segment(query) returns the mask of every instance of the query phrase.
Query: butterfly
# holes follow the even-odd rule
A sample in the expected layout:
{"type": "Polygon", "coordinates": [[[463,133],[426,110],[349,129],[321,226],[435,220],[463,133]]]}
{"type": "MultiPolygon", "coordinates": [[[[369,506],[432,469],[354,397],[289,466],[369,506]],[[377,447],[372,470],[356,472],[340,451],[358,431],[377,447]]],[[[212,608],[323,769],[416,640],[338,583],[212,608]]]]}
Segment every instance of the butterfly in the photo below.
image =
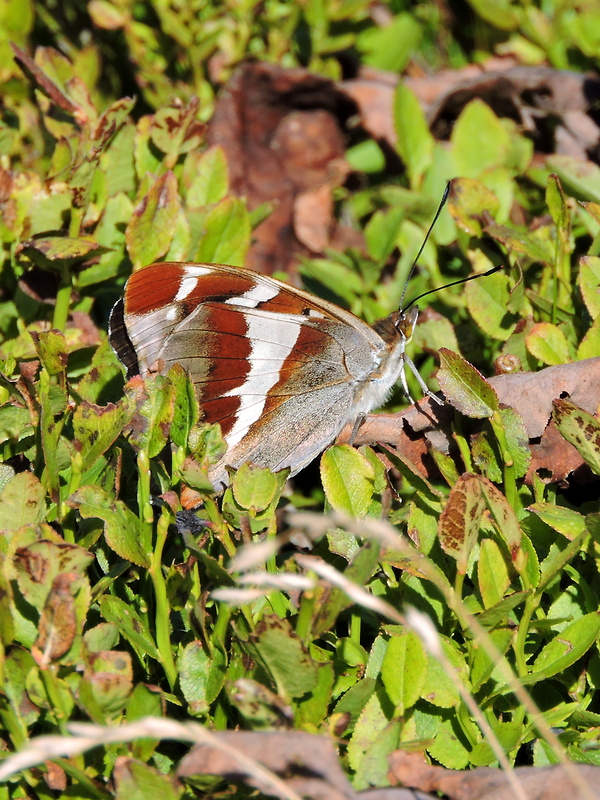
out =
{"type": "Polygon", "coordinates": [[[179,362],[190,375],[206,422],[219,423],[228,448],[222,459],[210,469],[209,476],[217,490],[230,484],[229,470],[249,461],[277,472],[287,467],[294,476],[332,443],[348,422],[357,427],[368,413],[384,403],[398,379],[411,402],[404,369],[410,368],[425,393],[441,403],[430,391],[405,351],[418,317],[418,310],[396,311],[372,326],[342,308],[268,276],[233,266],[184,262],[168,262],[149,265],[133,273],[110,315],[109,341],[130,376],[147,373],[159,363],[162,372],[179,362]]]}

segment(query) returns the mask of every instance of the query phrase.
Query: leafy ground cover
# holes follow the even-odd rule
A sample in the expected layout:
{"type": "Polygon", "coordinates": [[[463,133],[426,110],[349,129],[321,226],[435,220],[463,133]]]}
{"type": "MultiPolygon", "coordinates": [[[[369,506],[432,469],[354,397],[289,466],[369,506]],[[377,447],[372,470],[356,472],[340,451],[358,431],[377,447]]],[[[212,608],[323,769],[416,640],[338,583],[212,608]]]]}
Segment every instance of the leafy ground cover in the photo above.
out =
{"type": "MultiPolygon", "coordinates": [[[[564,758],[599,767],[596,690],[600,677],[598,594],[600,435],[600,304],[598,131],[589,98],[600,93],[593,79],[580,79],[597,55],[597,10],[583,5],[576,14],[561,6],[471,4],[459,12],[452,6],[381,6],[381,20],[367,3],[174,6],[97,1],[66,7],[6,2],[0,39],[3,103],[0,119],[0,232],[2,243],[0,318],[0,616],[2,749],[30,753],[15,772],[1,770],[0,797],[245,797],[253,789],[233,786],[229,768],[199,779],[199,759],[178,765],[190,746],[215,732],[281,733],[275,752],[284,751],[287,732],[333,737],[345,778],[358,793],[390,784],[390,754],[415,750],[443,768],[556,764],[564,758]],[[251,265],[296,281],[372,322],[397,308],[411,266],[448,179],[453,191],[410,283],[408,299],[443,283],[505,263],[503,271],[430,297],[409,351],[431,388],[441,387],[449,404],[430,428],[431,403],[406,411],[399,392],[359,449],[338,442],[292,483],[250,466],[241,469],[221,499],[213,496],[204,469],[223,452],[219,430],[205,425],[184,370],[128,382],[106,339],[106,318],[132,269],[157,260],[194,260],[251,265]],[[507,58],[501,71],[468,71],[491,55],[507,58]],[[59,734],[71,744],[41,746],[43,734],[59,734]]],[[[265,785],[263,773],[248,783],[262,793],[294,797],[293,784],[265,785]]]]}

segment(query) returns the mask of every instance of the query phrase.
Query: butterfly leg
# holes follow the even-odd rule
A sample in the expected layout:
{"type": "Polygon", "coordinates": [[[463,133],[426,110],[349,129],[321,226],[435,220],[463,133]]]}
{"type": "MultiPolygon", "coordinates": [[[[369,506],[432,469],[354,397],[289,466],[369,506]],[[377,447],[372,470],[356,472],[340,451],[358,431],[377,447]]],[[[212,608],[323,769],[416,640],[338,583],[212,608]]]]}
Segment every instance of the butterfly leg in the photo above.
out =
{"type": "Polygon", "coordinates": [[[354,442],[359,429],[364,422],[367,416],[365,413],[360,413],[357,417],[353,425],[352,431],[350,435],[348,443],[351,445],[354,445],[354,442]]]}
{"type": "Polygon", "coordinates": [[[408,387],[404,366],[407,363],[412,363],[407,357],[404,353],[403,359],[403,363],[402,368],[400,372],[400,379],[403,391],[406,398],[408,399],[409,403],[414,404],[415,402],[410,393],[408,387]]]}
{"type": "MultiPolygon", "coordinates": [[[[411,370],[418,382],[424,394],[440,405],[445,405],[444,401],[442,400],[429,389],[420,375],[417,368],[409,357],[404,353],[404,362],[411,370]]],[[[401,380],[403,388],[407,396],[411,403],[414,403],[408,392],[404,370],[401,373],[401,380]]]]}

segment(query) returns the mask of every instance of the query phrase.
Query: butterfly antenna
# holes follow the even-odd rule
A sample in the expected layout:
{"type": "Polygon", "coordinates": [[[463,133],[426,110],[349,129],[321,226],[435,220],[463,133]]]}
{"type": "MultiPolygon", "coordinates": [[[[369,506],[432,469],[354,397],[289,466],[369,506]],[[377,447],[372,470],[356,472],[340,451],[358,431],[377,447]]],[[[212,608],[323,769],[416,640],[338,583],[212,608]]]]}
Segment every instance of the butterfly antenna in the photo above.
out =
{"type": "Polygon", "coordinates": [[[410,302],[402,311],[404,313],[419,300],[426,296],[444,289],[493,274],[503,269],[505,265],[499,265],[483,273],[479,273],[468,277],[457,280],[434,289],[429,290],[419,295],[410,302]]]}
{"type": "MultiPolygon", "coordinates": [[[[405,284],[401,297],[399,305],[400,310],[407,310],[402,308],[408,286],[430,235],[448,199],[452,185],[452,181],[448,181],[443,194],[441,201],[421,246],[414,260],[405,284]]],[[[409,304],[412,305],[416,300],[409,304]]]]}

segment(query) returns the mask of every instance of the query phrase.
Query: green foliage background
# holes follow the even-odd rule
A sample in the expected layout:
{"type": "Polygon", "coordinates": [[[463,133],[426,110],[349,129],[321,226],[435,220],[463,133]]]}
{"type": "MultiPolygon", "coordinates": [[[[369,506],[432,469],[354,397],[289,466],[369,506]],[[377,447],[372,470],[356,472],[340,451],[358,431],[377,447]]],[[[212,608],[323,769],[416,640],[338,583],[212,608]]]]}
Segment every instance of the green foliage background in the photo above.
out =
{"type": "MultiPolygon", "coordinates": [[[[470,450],[463,428],[455,429],[465,474],[439,453],[436,458],[445,482],[433,486],[400,459],[401,497],[390,497],[381,463],[370,448],[331,447],[321,462],[322,488],[309,481],[290,490],[281,477],[243,468],[221,502],[211,497],[203,468],[222,451],[218,431],[199,424],[197,404],[181,369],[127,388],[105,335],[106,318],[132,268],[165,257],[242,264],[256,220],[231,192],[223,151],[205,148],[201,123],[210,118],[218,89],[245,57],[308,68],[334,78],[357,63],[400,73],[410,61],[434,71],[508,53],[525,63],[582,71],[597,63],[600,23],[595,3],[380,3],[384,24],[376,24],[368,2],[139,2],[41,3],[5,0],[0,3],[0,211],[1,265],[0,546],[1,736],[7,753],[45,732],[66,733],[69,721],[84,720],[115,725],[151,714],[201,721],[211,728],[293,728],[339,735],[341,758],[357,789],[386,784],[388,752],[415,740],[436,761],[453,769],[498,763],[460,691],[471,692],[507,757],[544,765],[560,757],[547,727],[554,726],[570,758],[598,764],[596,687],[600,679],[598,595],[598,503],[561,495],[553,485],[522,483],[530,458],[519,419],[500,407],[488,384],[447,349],[438,378],[450,396],[458,381],[469,386],[463,414],[485,420],[477,446],[470,450]],[[427,650],[412,627],[350,602],[343,591],[318,582],[300,592],[278,589],[228,606],[210,596],[215,587],[234,587],[242,571],[225,569],[242,544],[260,534],[276,544],[263,566],[271,576],[308,572],[276,532],[284,506],[322,511],[323,505],[365,520],[362,528],[333,524],[311,552],[397,611],[408,604],[427,613],[436,625],[450,675],[427,650]],[[173,519],[183,483],[203,497],[202,524],[173,519]],[[519,675],[542,712],[537,720],[514,694],[510,671],[519,675]],[[372,538],[371,516],[393,525],[394,547],[372,538]],[[10,42],[37,57],[27,77],[14,60],[10,42]],[[463,503],[457,538],[447,519],[463,503]],[[36,267],[35,293],[24,280],[36,267]],[[48,298],[38,276],[49,278],[48,298]]],[[[368,254],[333,254],[302,266],[306,279],[370,322],[392,311],[447,179],[460,175],[457,195],[429,241],[410,294],[492,266],[490,240],[502,245],[511,269],[430,301],[440,313],[418,327],[412,352],[431,384],[439,346],[449,347],[490,375],[495,357],[514,355],[529,369],[579,360],[600,353],[599,263],[600,171],[561,155],[533,161],[533,144],[515,125],[476,99],[461,112],[447,144],[433,140],[414,97],[401,83],[395,96],[395,122],[405,174],[391,182],[375,144],[351,143],[347,158],[365,177],[361,191],[339,193],[340,211],[364,230],[368,254]],[[401,254],[391,279],[381,275],[398,247],[401,254]],[[527,224],[513,224],[515,206],[527,224]],[[482,232],[481,209],[492,219],[482,232]]],[[[185,746],[146,739],[60,760],[65,796],[109,798],[134,790],[112,771],[117,755],[135,758],[138,778],[168,797],[195,797],[193,789],[169,780],[185,746]]],[[[566,407],[561,429],[599,475],[596,420],[566,407]]],[[[41,771],[27,770],[0,786],[1,799],[54,796],[41,771]]],[[[234,796],[215,779],[211,796],[234,796]]]]}

